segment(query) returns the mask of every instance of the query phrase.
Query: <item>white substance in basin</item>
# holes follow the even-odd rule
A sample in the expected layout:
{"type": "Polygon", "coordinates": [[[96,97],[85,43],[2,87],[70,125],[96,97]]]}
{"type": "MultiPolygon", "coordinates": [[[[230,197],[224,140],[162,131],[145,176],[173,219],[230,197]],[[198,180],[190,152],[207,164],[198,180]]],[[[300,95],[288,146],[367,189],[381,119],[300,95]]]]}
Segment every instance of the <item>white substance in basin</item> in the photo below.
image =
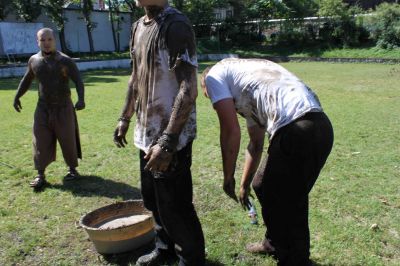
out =
{"type": "Polygon", "coordinates": [[[122,227],[124,227],[139,223],[144,221],[150,217],[150,215],[143,214],[141,215],[135,215],[123,217],[114,218],[111,220],[106,221],[99,226],[98,229],[105,230],[110,230],[122,227]]]}

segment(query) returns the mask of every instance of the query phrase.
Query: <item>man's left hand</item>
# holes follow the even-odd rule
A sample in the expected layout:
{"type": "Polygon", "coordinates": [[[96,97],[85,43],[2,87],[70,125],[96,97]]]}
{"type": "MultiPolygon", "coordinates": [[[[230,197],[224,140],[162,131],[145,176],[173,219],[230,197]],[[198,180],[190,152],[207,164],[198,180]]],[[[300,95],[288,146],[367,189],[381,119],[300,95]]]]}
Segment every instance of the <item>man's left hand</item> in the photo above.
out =
{"type": "Polygon", "coordinates": [[[157,144],[150,148],[149,152],[145,155],[144,159],[148,160],[147,165],[146,163],[145,169],[154,172],[166,172],[172,159],[173,154],[165,151],[161,149],[161,147],[157,144]]]}
{"type": "Polygon", "coordinates": [[[251,204],[249,200],[250,192],[250,187],[244,188],[246,187],[242,186],[240,188],[239,196],[239,200],[244,210],[249,210],[251,204]]]}
{"type": "Polygon", "coordinates": [[[85,102],[80,100],[78,100],[75,105],[75,109],[78,110],[83,110],[85,107],[85,102]]]}

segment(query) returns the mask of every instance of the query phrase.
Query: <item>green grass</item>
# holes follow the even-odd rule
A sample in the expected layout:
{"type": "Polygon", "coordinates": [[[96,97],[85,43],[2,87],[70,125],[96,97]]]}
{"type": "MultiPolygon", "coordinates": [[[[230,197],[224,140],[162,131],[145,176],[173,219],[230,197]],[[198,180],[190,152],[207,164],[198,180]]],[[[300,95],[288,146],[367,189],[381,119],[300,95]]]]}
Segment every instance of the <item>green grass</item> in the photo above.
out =
{"type": "Polygon", "coordinates": [[[396,59],[400,59],[400,49],[383,49],[375,47],[342,48],[314,47],[292,48],[294,47],[279,47],[262,45],[246,48],[236,48],[231,50],[232,53],[236,53],[243,57],[252,57],[275,56],[311,57],[332,58],[373,58],[396,59]]]}
{"type": "MultiPolygon", "coordinates": [[[[12,102],[19,79],[0,79],[0,86],[0,148],[0,265],[134,265],[138,252],[104,257],[97,254],[84,231],[76,227],[76,223],[83,214],[99,207],[121,200],[140,197],[138,151],[132,144],[131,129],[128,148],[117,149],[112,142],[112,134],[123,103],[128,76],[128,70],[101,70],[84,73],[87,109],[78,112],[84,159],[78,168],[84,177],[79,181],[65,183],[61,180],[67,171],[59,149],[57,161],[49,166],[47,174],[50,185],[42,193],[35,193],[27,186],[34,174],[31,156],[31,134],[32,120],[37,94],[35,90],[29,91],[22,99],[23,113],[14,112],[12,102]]],[[[303,63],[287,63],[283,65],[303,79],[318,95],[326,112],[331,119],[335,130],[335,142],[333,150],[310,196],[311,255],[317,265],[400,265],[400,95],[398,79],[400,72],[400,65],[303,63]],[[374,224],[378,224],[377,230],[369,229],[374,224]]],[[[245,212],[222,192],[222,172],[220,150],[218,140],[219,128],[217,118],[208,100],[200,94],[197,102],[198,118],[198,137],[194,144],[193,156],[194,202],[201,220],[206,239],[208,265],[274,265],[274,261],[267,257],[251,255],[244,250],[245,243],[261,240],[265,229],[262,225],[252,226],[245,212]]],[[[244,151],[248,138],[244,132],[236,176],[240,177],[244,151]]]]}

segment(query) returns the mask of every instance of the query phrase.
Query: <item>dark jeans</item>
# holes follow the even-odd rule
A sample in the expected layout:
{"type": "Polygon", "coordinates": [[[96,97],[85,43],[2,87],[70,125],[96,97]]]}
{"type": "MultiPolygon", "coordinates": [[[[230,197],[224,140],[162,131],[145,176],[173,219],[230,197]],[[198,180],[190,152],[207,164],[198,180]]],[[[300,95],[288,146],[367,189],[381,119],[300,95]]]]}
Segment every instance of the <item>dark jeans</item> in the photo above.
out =
{"type": "Polygon", "coordinates": [[[140,156],[141,182],[141,191],[145,207],[152,211],[155,219],[156,239],[156,248],[165,253],[173,253],[174,249],[180,260],[179,265],[204,265],[205,261],[205,248],[203,232],[192,201],[193,196],[191,171],[192,143],[189,143],[186,147],[182,149],[175,154],[168,171],[161,173],[153,173],[143,169],[148,161],[143,158],[145,154],[142,150],[140,156]]]}
{"type": "Polygon", "coordinates": [[[310,252],[310,237],[308,219],[309,194],[332,148],[333,142],[333,129],[327,116],[323,113],[307,113],[307,114],[279,130],[270,143],[268,150],[268,155],[261,166],[266,168],[261,169],[256,175],[253,182],[253,188],[262,206],[263,219],[267,228],[266,237],[276,249],[276,256],[278,260],[278,265],[308,265],[310,252]]]}

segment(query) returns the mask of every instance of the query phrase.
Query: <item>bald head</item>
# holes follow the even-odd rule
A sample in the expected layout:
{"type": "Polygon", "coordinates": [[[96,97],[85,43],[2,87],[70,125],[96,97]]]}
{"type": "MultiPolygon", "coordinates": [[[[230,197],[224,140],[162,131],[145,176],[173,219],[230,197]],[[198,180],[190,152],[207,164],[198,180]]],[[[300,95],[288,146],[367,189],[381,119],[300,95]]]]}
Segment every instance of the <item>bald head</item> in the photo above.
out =
{"type": "Polygon", "coordinates": [[[49,28],[41,28],[37,33],[37,37],[38,45],[40,49],[43,53],[47,55],[52,53],[55,52],[56,48],[55,36],[53,30],[49,28]]]}
{"type": "Polygon", "coordinates": [[[44,28],[40,29],[37,33],[37,37],[39,40],[40,36],[45,35],[52,35],[53,37],[54,38],[55,38],[54,31],[50,28],[44,28]]]}

